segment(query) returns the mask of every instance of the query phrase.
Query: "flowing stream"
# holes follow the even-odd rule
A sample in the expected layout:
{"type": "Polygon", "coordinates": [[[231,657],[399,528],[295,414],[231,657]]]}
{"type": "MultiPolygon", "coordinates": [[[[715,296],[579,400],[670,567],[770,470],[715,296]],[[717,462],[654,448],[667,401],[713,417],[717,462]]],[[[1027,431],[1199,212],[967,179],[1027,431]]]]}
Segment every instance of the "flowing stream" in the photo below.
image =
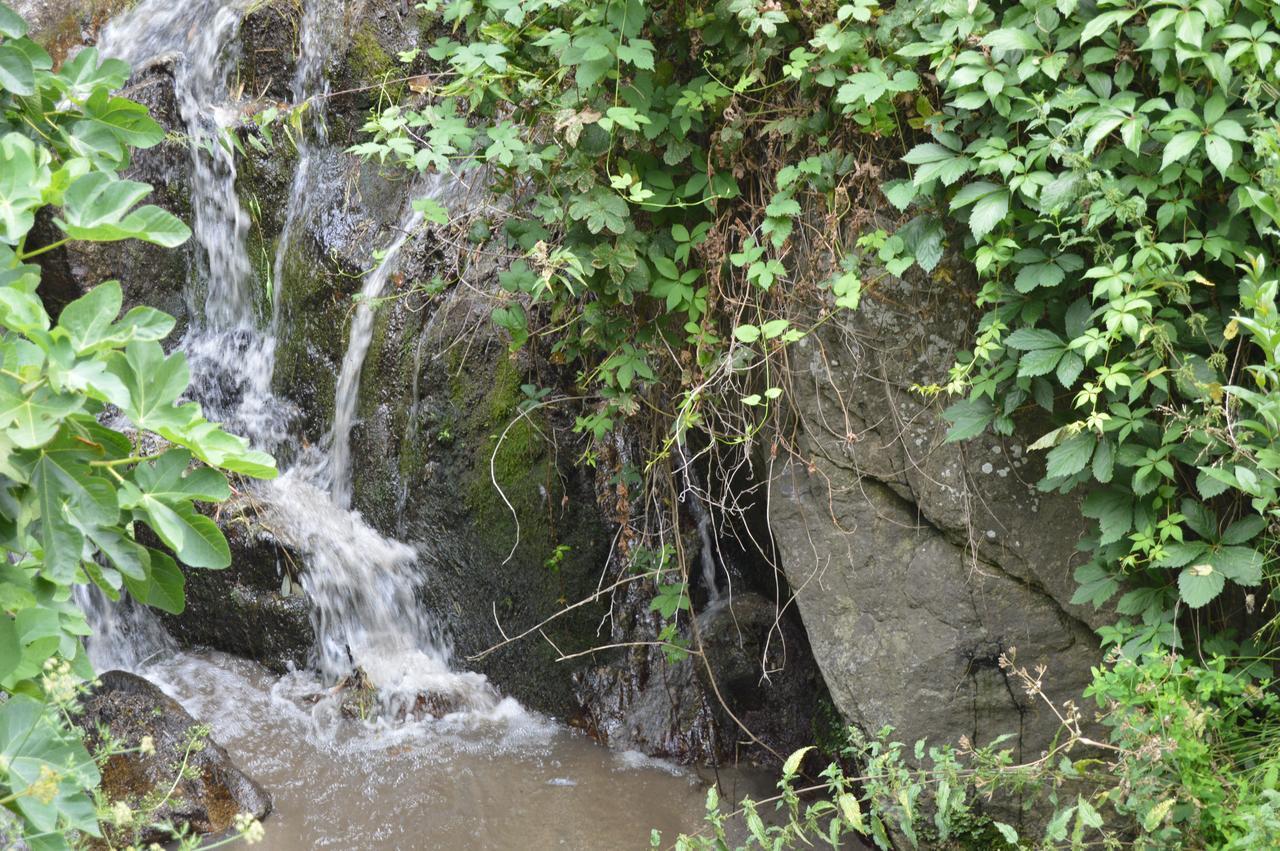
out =
{"type": "MultiPolygon", "coordinates": [[[[213,727],[213,735],[275,798],[275,813],[268,822],[267,846],[273,849],[356,848],[614,849],[647,847],[651,827],[671,834],[699,827],[706,783],[696,775],[634,754],[613,753],[502,696],[481,674],[456,669],[448,640],[418,601],[421,579],[415,547],[380,535],[352,508],[351,431],[356,423],[360,384],[374,329],[375,309],[423,217],[408,210],[362,285],[337,383],[332,427],[323,445],[298,451],[292,467],[256,490],[271,530],[306,560],[303,580],[317,637],[313,668],[276,677],[252,662],[217,653],[180,651],[148,610],[88,594],[79,598],[95,630],[88,647],[98,671],[120,668],[147,676],[213,727]]],[[[305,216],[314,155],[327,140],[321,107],[310,106],[274,267],[272,295],[260,291],[245,246],[250,220],[236,196],[236,157],[223,138],[241,118],[240,95],[231,89],[240,23],[251,0],[143,0],[105,29],[100,48],[139,67],[172,60],[178,107],[190,140],[190,182],[196,255],[187,288],[192,320],[181,345],[192,365],[193,394],[214,417],[268,451],[288,445],[288,419],[271,387],[285,257],[305,216]]],[[[292,95],[297,105],[327,94],[324,66],[341,34],[342,3],[305,0],[292,95]]]]}

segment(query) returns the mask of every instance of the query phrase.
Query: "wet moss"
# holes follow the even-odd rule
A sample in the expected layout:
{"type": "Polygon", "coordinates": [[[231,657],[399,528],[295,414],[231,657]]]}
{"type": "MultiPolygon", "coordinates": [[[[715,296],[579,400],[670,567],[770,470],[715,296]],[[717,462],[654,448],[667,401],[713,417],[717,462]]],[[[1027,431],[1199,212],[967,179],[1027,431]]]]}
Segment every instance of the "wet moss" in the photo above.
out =
{"type": "Polygon", "coordinates": [[[376,82],[392,72],[395,67],[395,60],[381,45],[377,32],[370,26],[365,26],[353,35],[348,54],[348,62],[353,74],[370,83],[376,82]]]}

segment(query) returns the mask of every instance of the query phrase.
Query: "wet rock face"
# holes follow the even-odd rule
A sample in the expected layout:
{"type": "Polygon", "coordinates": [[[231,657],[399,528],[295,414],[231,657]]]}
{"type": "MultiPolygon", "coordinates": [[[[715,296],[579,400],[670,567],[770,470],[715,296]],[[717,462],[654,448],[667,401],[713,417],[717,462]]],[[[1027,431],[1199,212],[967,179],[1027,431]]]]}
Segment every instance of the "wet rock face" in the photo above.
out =
{"type": "MultiPolygon", "coordinates": [[[[823,738],[821,709],[826,690],[799,623],[765,596],[742,590],[698,614],[698,632],[707,663],[695,656],[674,663],[652,648],[632,648],[626,655],[586,671],[576,679],[583,712],[575,721],[601,742],[685,762],[774,764],[776,759],[823,738]]],[[[639,593],[622,605],[634,620],[617,632],[619,638],[652,639],[657,626],[648,610],[648,596],[639,593]]]]}
{"type": "Polygon", "coordinates": [[[280,543],[257,520],[251,499],[246,499],[225,508],[221,525],[232,551],[232,566],[222,571],[196,570],[186,571],[186,608],[181,616],[162,614],[161,619],[172,636],[185,646],[208,647],[252,659],[279,673],[306,666],[315,640],[307,599],[300,585],[302,558],[280,543]]]}
{"type": "Polygon", "coordinates": [[[97,33],[112,17],[130,6],[133,0],[11,0],[7,4],[28,22],[31,37],[45,48],[57,63],[83,44],[92,44],[96,39],[97,33]]]}
{"type": "Polygon", "coordinates": [[[910,742],[922,737],[953,744],[964,734],[983,744],[999,734],[1014,733],[1024,754],[1038,754],[1058,728],[1055,717],[1007,677],[997,664],[1001,654],[1016,647],[1019,664],[1047,666],[1046,690],[1054,699],[1078,698],[1100,656],[1092,630],[1097,614],[1071,604],[1074,545],[1084,530],[1075,499],[1036,491],[1040,469],[1025,447],[1039,433],[1028,423],[1012,438],[985,437],[963,444],[946,444],[940,403],[921,399],[909,387],[938,381],[968,341],[973,317],[971,270],[941,267],[932,280],[884,278],[857,310],[791,349],[789,366],[796,428],[771,482],[769,522],[817,659],[836,704],[844,717],[871,732],[893,724],[896,738],[910,742]]]}
{"type": "MultiPolygon", "coordinates": [[[[151,816],[151,822],[168,821],[202,835],[221,833],[231,828],[236,815],[244,812],[263,819],[272,809],[271,797],[259,785],[233,765],[225,750],[207,736],[207,732],[175,701],[146,679],[121,671],[104,673],[94,691],[82,701],[83,711],[75,720],[85,734],[91,753],[103,747],[100,729],[109,730],[110,738],[124,748],[138,749],[145,736],[152,740],[155,752],[119,754],[110,757],[102,770],[102,791],[109,802],[124,802],[135,812],[147,810],[164,800],[151,816]],[[179,780],[178,766],[188,768],[179,780]],[[174,792],[165,797],[172,785],[174,792]]],[[[142,843],[167,840],[169,834],[156,832],[142,837],[142,843]]]]}

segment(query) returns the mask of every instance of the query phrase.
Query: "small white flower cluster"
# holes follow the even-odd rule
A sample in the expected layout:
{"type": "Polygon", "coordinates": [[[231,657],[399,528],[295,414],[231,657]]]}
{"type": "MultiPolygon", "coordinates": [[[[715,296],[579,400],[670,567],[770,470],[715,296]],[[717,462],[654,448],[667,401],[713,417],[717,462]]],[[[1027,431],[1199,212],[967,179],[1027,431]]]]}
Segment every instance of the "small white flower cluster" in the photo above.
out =
{"type": "Polygon", "coordinates": [[[49,658],[44,664],[44,672],[41,682],[44,691],[51,701],[57,704],[69,704],[76,698],[79,683],[78,678],[72,674],[69,662],[55,658],[49,658]]]}
{"type": "Polygon", "coordinates": [[[240,813],[235,817],[234,828],[240,834],[246,844],[252,845],[261,841],[265,835],[265,831],[260,821],[248,813],[240,813]]]}
{"type": "Polygon", "coordinates": [[[116,826],[121,827],[128,825],[133,821],[134,813],[128,804],[123,801],[117,801],[112,807],[110,813],[110,817],[112,821],[116,826]]]}

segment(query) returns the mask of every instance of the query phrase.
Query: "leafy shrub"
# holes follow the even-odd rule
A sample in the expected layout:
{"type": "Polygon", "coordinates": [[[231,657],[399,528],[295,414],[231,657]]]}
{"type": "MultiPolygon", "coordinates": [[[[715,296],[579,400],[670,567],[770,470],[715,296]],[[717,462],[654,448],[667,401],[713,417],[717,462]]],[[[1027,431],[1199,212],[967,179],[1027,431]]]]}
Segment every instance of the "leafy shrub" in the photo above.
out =
{"type": "Polygon", "coordinates": [[[177,613],[183,608],[183,575],[178,565],[220,569],[231,563],[227,543],[212,520],[198,512],[196,502],[221,502],[231,493],[223,471],[258,477],[274,476],[274,461],[203,418],[198,404],[181,401],[190,377],[182,354],[166,355],[159,342],[173,329],[174,319],[148,307],[135,307],[120,317],[123,297],[118,283],[106,282],[65,307],[54,322],[39,297],[40,269],[30,260],[71,240],[102,242],[137,239],[172,248],[189,238],[187,226],[156,206],[138,206],[151,187],[117,176],[129,162],[131,149],[156,145],[164,135],[143,106],[111,93],[125,84],[129,67],[86,48],[54,72],[49,55],[28,38],[24,21],[0,3],[0,370],[0,692],[0,802],[15,815],[24,841],[33,849],[69,848],[76,835],[99,836],[99,815],[88,792],[98,784],[98,769],[68,724],[78,682],[94,676],[81,642],[89,631],[72,595],[77,585],[94,585],[114,601],[126,590],[138,601],[177,613]],[[37,214],[47,207],[63,238],[40,247],[29,244],[37,214]],[[141,543],[139,525],[148,526],[163,547],[141,543]]]}
{"type": "MultiPolygon", "coordinates": [[[[783,394],[774,364],[780,352],[838,309],[853,308],[878,272],[934,271],[948,241],[971,256],[982,283],[975,302],[985,310],[972,350],[924,394],[964,396],[947,410],[952,441],[1013,431],[1018,413],[1039,407],[1054,423],[1032,446],[1045,454],[1044,490],[1080,491],[1092,529],[1075,604],[1114,605],[1119,617],[1100,634],[1119,653],[1090,689],[1111,732],[1102,796],[1057,800],[1046,844],[1119,841],[1101,819],[1103,809],[1156,847],[1182,844],[1236,847],[1275,828],[1275,783],[1241,783],[1271,761],[1249,750],[1275,726],[1265,683],[1247,659],[1193,663],[1167,652],[1235,625],[1267,604],[1280,506],[1280,322],[1274,266],[1280,217],[1279,6],[1261,1],[926,0],[881,6],[873,0],[828,4],[726,0],[648,7],[637,0],[436,0],[419,6],[439,25],[427,54],[438,73],[413,77],[410,89],[428,96],[376,112],[356,153],[420,170],[458,173],[478,167],[521,198],[495,232],[520,258],[500,280],[509,296],[493,313],[516,347],[538,345],[579,368],[578,384],[593,396],[578,428],[601,439],[624,417],[651,410],[664,426],[645,461],[652,469],[697,428],[721,446],[749,446],[783,394]],[[895,227],[879,218],[846,246],[840,221],[856,218],[865,173],[901,216],[895,227]],[[1143,725],[1153,717],[1174,719],[1165,735],[1189,748],[1174,777],[1142,761],[1156,733],[1143,725]],[[811,229],[839,267],[825,280],[803,280],[792,254],[811,229]],[[888,159],[899,154],[907,169],[892,180],[878,179],[888,159]]],[[[1198,647],[1255,654],[1223,636],[1198,647]]],[[[439,225],[451,224],[450,211],[429,202],[422,207],[439,225]]],[[[1051,788],[1077,770],[1069,764],[1041,776],[1051,788]]],[[[683,600],[683,585],[663,585],[659,600],[683,600]]],[[[994,774],[1019,783],[1027,774],[1004,765],[994,774]]],[[[406,72],[422,69],[422,57],[410,52],[406,72]]],[[[1063,719],[1080,739],[1076,714],[1063,719]]]]}

